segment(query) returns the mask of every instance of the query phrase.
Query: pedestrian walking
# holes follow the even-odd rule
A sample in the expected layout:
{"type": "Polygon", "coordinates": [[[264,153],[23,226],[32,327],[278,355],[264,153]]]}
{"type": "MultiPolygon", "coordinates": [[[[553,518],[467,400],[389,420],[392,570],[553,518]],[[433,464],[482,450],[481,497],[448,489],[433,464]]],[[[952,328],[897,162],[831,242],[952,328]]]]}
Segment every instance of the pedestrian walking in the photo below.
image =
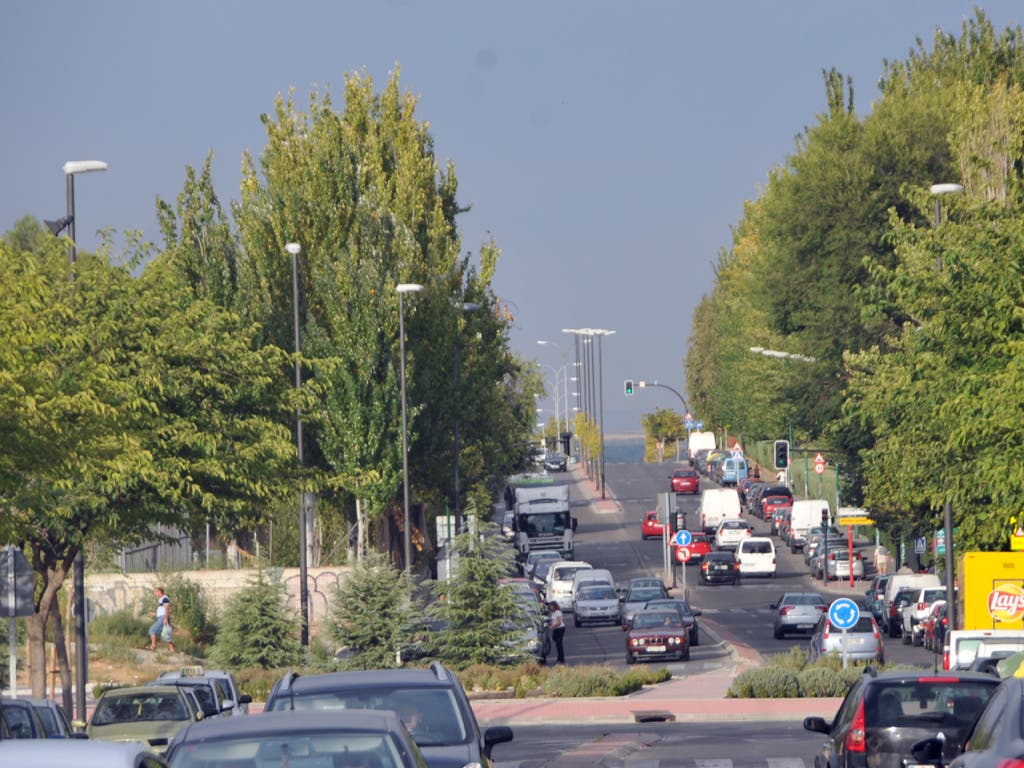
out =
{"type": "Polygon", "coordinates": [[[563,640],[566,629],[562,612],[556,600],[549,603],[550,613],[550,628],[552,632],[552,636],[555,643],[557,656],[556,663],[565,664],[563,640]]]}
{"type": "Polygon", "coordinates": [[[172,630],[170,609],[171,601],[162,588],[158,586],[153,590],[157,600],[157,607],[154,615],[156,620],[149,630],[150,642],[149,650],[156,651],[159,639],[166,642],[170,651],[174,654],[175,650],[172,639],[172,630]]]}

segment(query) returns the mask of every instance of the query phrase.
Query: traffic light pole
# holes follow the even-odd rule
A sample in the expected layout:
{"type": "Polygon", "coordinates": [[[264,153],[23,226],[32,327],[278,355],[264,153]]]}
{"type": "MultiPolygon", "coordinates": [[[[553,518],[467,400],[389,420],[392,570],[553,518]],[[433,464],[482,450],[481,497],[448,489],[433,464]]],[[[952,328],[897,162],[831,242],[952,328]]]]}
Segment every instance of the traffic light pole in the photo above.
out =
{"type": "MultiPolygon", "coordinates": [[[[686,413],[690,413],[689,407],[680,392],[679,392],[670,386],[662,384],[656,381],[650,382],[652,381],[639,380],[638,384],[639,388],[658,387],[669,390],[679,398],[683,405],[686,413]]],[[[627,380],[627,383],[631,383],[631,380],[627,380]]]]}

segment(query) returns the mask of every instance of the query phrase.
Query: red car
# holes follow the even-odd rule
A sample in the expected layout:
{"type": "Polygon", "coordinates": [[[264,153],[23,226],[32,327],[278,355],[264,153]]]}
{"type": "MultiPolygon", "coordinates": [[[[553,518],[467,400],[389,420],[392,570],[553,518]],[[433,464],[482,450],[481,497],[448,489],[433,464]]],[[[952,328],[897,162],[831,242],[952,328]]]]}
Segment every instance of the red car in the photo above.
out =
{"type": "Polygon", "coordinates": [[[765,521],[771,521],[774,514],[777,509],[785,508],[792,509],[793,500],[791,496],[777,495],[771,495],[762,498],[762,508],[763,512],[762,516],[765,521]]]}
{"type": "Polygon", "coordinates": [[[641,524],[641,538],[646,539],[652,537],[662,538],[664,534],[664,525],[659,521],[657,510],[650,510],[645,513],[644,518],[641,524]]]}
{"type": "Polygon", "coordinates": [[[695,494],[699,493],[699,475],[695,469],[686,468],[682,468],[674,471],[671,477],[671,490],[675,493],[688,493],[695,494]]]}
{"type": "Polygon", "coordinates": [[[677,610],[642,609],[636,612],[630,621],[627,629],[625,645],[626,659],[627,664],[646,659],[667,659],[674,658],[684,661],[690,658],[689,632],[677,610]]]}
{"type": "MultiPolygon", "coordinates": [[[[712,549],[711,543],[707,534],[702,531],[697,532],[691,531],[692,542],[687,548],[690,552],[690,557],[686,564],[693,565],[701,563],[705,557],[712,549]]],[[[674,563],[679,562],[676,556],[677,547],[673,544],[671,555],[674,563]]]]}

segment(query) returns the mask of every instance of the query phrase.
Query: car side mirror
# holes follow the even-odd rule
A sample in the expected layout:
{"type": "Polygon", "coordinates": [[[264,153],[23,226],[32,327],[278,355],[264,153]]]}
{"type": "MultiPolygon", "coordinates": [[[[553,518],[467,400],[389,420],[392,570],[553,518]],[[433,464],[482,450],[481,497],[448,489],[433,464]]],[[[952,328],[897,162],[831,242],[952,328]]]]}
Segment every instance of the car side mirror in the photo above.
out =
{"type": "Polygon", "coordinates": [[[810,717],[806,717],[803,722],[804,729],[812,732],[829,733],[830,729],[830,724],[821,717],[815,716],[810,717]]]}
{"type": "Polygon", "coordinates": [[[695,610],[692,610],[692,615],[696,617],[702,616],[702,611],[699,609],[695,610]]]}
{"type": "Polygon", "coordinates": [[[252,703],[253,700],[251,695],[243,693],[239,695],[238,703],[242,705],[246,705],[252,703]]]}

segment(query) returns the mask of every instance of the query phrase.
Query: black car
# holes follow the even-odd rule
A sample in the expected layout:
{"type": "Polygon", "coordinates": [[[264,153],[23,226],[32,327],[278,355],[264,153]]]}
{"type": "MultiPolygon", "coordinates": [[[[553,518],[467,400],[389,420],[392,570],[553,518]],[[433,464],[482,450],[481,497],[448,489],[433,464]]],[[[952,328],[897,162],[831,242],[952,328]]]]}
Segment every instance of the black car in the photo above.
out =
{"type": "Polygon", "coordinates": [[[235,717],[204,720],[181,729],[168,747],[167,756],[174,768],[233,768],[237,766],[327,766],[345,768],[421,768],[424,759],[409,732],[395,712],[346,709],[327,712],[287,711],[262,714],[258,717],[235,717]]]}
{"type": "MultiPolygon", "coordinates": [[[[949,768],[996,768],[1000,766],[1011,768],[1021,765],[1022,747],[1024,740],[1024,678],[1009,677],[996,689],[968,735],[963,753],[954,759],[949,768]]],[[[933,755],[938,754],[941,744],[937,738],[934,744],[927,745],[933,755]]]]}
{"type": "Polygon", "coordinates": [[[734,552],[730,550],[716,550],[708,553],[701,564],[700,569],[700,580],[702,584],[724,583],[737,584],[740,578],[739,565],[734,552]]]}
{"type": "Polygon", "coordinates": [[[5,731],[5,737],[16,739],[33,739],[48,738],[45,729],[35,709],[29,701],[24,699],[0,698],[0,717],[6,726],[5,731]]]}
{"type": "Polygon", "coordinates": [[[689,634],[689,645],[693,647],[699,645],[699,626],[696,618],[702,615],[701,610],[693,610],[686,600],[675,598],[664,598],[649,601],[645,604],[644,609],[659,609],[672,608],[678,611],[689,634]]]}
{"type": "Polygon", "coordinates": [[[915,602],[920,591],[920,587],[908,587],[897,590],[888,606],[888,611],[883,620],[888,636],[894,638],[901,635],[903,608],[915,602]]]}
{"type": "Polygon", "coordinates": [[[898,768],[919,762],[914,758],[915,744],[943,733],[942,763],[947,764],[962,751],[965,740],[981,709],[1000,683],[989,674],[969,673],[928,675],[912,670],[880,672],[870,665],[849,691],[831,723],[820,717],[809,717],[804,720],[805,730],[826,734],[826,740],[813,762],[816,768],[898,768]]]}
{"type": "Polygon", "coordinates": [[[567,469],[567,462],[568,458],[565,454],[557,452],[547,452],[541,462],[543,468],[547,471],[552,471],[565,472],[567,469]]]}
{"type": "Polygon", "coordinates": [[[335,712],[352,709],[384,709],[397,711],[410,730],[430,768],[453,768],[475,763],[485,767],[491,765],[491,753],[495,745],[513,740],[513,730],[507,726],[491,726],[481,732],[461,683],[453,673],[437,661],[427,669],[397,669],[351,672],[339,672],[304,676],[291,672],[274,685],[266,701],[265,711],[299,710],[335,712]]]}

